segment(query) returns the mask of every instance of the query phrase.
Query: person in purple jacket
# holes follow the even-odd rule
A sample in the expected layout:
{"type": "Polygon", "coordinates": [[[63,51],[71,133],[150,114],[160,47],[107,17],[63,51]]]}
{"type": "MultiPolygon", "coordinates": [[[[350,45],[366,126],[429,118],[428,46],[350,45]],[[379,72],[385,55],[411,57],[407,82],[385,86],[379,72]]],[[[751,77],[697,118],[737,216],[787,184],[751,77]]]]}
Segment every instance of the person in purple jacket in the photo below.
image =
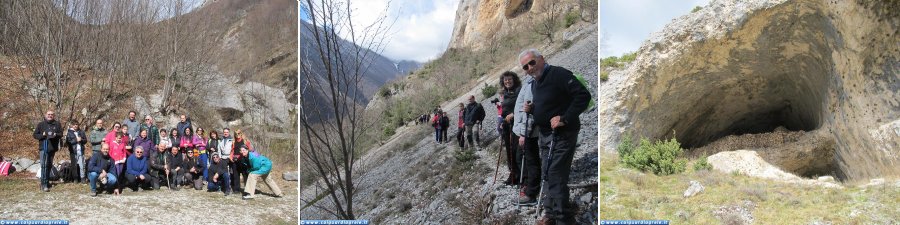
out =
{"type": "Polygon", "coordinates": [[[141,147],[147,151],[151,151],[156,148],[156,144],[154,144],[154,140],[151,139],[148,134],[148,130],[146,129],[141,129],[139,133],[139,136],[135,138],[133,143],[132,149],[136,149],[137,147],[141,147]]]}
{"type": "Polygon", "coordinates": [[[127,181],[127,185],[134,191],[139,191],[143,188],[145,189],[149,188],[150,184],[149,180],[150,180],[149,172],[148,171],[149,167],[146,156],[144,158],[144,151],[143,147],[137,147],[132,155],[127,158],[126,164],[126,168],[125,177],[127,181]]]}

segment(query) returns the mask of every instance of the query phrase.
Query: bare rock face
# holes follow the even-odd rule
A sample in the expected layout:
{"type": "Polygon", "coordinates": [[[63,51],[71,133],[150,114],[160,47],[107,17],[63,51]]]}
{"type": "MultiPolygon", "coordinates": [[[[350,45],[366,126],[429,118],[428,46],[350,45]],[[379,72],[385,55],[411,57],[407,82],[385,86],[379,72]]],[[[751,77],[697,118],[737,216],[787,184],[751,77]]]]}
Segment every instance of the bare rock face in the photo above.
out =
{"type": "MultiPolygon", "coordinates": [[[[647,40],[639,50],[637,59],[623,70],[610,72],[610,81],[600,86],[600,145],[610,152],[625,133],[653,139],[675,137],[687,148],[703,147],[721,138],[733,135],[770,133],[778,127],[814,133],[809,140],[826,153],[818,155],[834,170],[829,172],[842,180],[856,180],[900,174],[900,112],[900,48],[898,3],[854,1],[715,0],[701,10],[678,18],[647,40]]],[[[792,153],[803,140],[765,149],[783,157],[804,154],[792,153]]]]}
{"type": "MultiPolygon", "coordinates": [[[[490,40],[497,40],[513,29],[519,31],[533,29],[535,18],[542,18],[545,14],[544,5],[552,1],[558,2],[556,7],[565,7],[574,6],[577,1],[569,0],[558,1],[554,0],[460,0],[449,48],[466,48],[472,50],[479,50],[491,44],[490,40]]],[[[566,10],[558,9],[557,12],[566,10]]]]}

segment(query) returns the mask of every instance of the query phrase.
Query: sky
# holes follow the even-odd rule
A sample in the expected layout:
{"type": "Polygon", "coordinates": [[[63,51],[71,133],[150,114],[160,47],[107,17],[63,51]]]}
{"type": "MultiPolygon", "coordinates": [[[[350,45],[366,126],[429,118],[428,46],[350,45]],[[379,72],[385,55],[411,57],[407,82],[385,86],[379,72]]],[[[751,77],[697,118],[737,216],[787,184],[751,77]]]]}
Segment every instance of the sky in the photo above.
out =
{"type": "MultiPolygon", "coordinates": [[[[395,21],[387,36],[387,42],[381,54],[394,61],[407,60],[412,60],[420,62],[425,62],[435,58],[445,51],[450,41],[457,8],[458,0],[436,0],[432,1],[410,0],[361,0],[351,2],[352,13],[351,18],[355,26],[362,27],[369,25],[387,10],[388,18],[395,21]]],[[[301,11],[300,16],[302,20],[308,20],[308,10],[301,5],[301,11]]],[[[348,34],[341,34],[342,38],[348,39],[348,34]]]]}
{"type": "Polygon", "coordinates": [[[688,14],[696,6],[705,7],[710,0],[601,0],[599,5],[600,47],[599,51],[600,57],[617,56],[637,50],[640,46],[652,33],[660,30],[672,20],[682,15],[688,14]]]}

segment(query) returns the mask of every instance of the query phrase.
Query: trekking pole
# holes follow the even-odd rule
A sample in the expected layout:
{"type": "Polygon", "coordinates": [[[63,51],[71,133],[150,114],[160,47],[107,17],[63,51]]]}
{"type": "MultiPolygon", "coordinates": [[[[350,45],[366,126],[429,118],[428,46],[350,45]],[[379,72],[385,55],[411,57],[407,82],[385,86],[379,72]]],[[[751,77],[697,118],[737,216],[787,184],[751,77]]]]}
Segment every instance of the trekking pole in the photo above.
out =
{"type": "MultiPolygon", "coordinates": [[[[167,185],[170,190],[172,190],[171,179],[169,178],[169,174],[168,170],[166,170],[165,175],[166,175],[167,185]]],[[[167,157],[164,156],[166,155],[163,155],[164,161],[164,169],[167,169],[168,166],[167,161],[167,157]]],[[[166,153],[162,153],[164,154],[166,153]]]]}
{"type": "MultiPolygon", "coordinates": [[[[498,175],[499,170],[500,158],[501,152],[502,152],[504,147],[502,143],[503,142],[501,139],[501,145],[498,152],[497,157],[497,162],[495,168],[495,175],[492,183],[492,187],[496,182],[496,179],[498,175]]],[[[512,132],[510,132],[510,138],[510,140],[512,136],[512,132]]],[[[507,144],[509,140],[509,139],[507,139],[507,144]]]]}
{"type": "MultiPolygon", "coordinates": [[[[523,151],[522,152],[520,171],[519,181],[517,191],[522,191],[523,184],[524,178],[525,153],[525,144],[527,144],[523,142],[523,144],[519,146],[519,150],[523,151]]],[[[530,115],[526,114],[525,131],[523,134],[526,140],[529,135],[528,130],[529,116],[530,115]]],[[[521,197],[520,199],[517,195],[517,211],[518,211],[521,205],[521,197]]]]}
{"type": "Polygon", "coordinates": [[[541,216],[542,204],[542,197],[544,186],[544,184],[547,179],[547,175],[549,168],[549,164],[554,145],[555,134],[555,130],[551,132],[551,136],[550,134],[551,139],[550,144],[546,158],[546,159],[542,165],[542,178],[541,185],[538,198],[538,207],[536,215],[536,219],[541,216]]]}

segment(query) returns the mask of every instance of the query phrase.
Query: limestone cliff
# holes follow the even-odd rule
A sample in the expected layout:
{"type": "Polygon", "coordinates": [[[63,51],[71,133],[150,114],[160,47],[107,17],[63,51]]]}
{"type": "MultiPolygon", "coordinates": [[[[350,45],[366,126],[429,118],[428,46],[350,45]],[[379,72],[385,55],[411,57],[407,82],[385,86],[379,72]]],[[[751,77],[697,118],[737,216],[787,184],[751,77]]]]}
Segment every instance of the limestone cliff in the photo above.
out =
{"type": "Polygon", "coordinates": [[[772,132],[780,126],[794,131],[816,132],[816,149],[828,149],[832,173],[845,180],[859,180],[876,177],[900,175],[900,60],[900,29],[900,4],[895,1],[870,1],[766,0],[748,1],[714,0],[701,10],[675,19],[662,30],[652,35],[638,51],[637,59],[623,70],[610,72],[610,81],[600,85],[600,145],[610,152],[625,133],[650,138],[665,138],[674,136],[687,148],[701,147],[726,136],[772,132]]]}

